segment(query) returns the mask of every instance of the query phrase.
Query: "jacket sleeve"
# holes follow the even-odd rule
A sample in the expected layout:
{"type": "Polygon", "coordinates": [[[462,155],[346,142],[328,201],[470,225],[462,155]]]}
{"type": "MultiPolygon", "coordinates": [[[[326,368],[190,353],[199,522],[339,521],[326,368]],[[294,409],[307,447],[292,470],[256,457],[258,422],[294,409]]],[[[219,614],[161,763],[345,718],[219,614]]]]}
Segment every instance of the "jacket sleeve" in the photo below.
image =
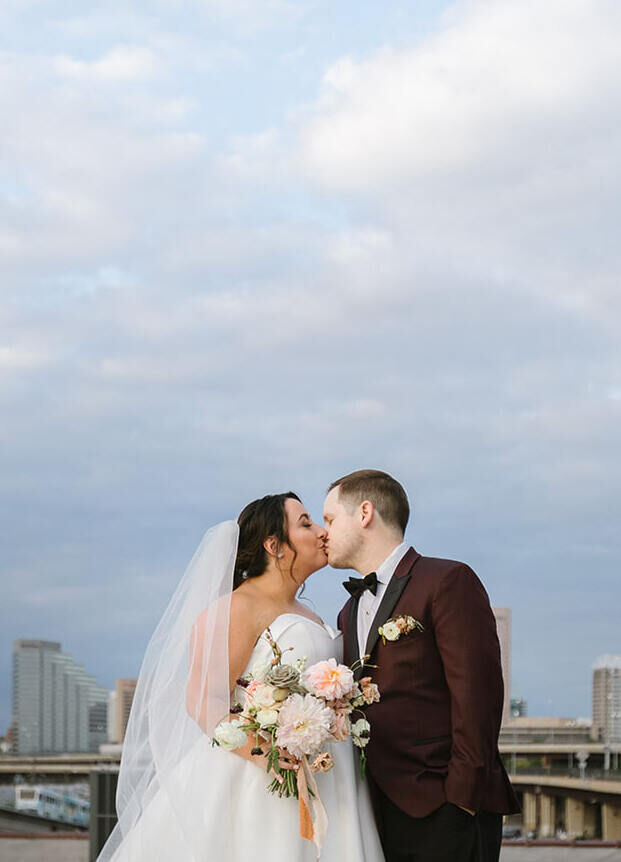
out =
{"type": "Polygon", "coordinates": [[[345,615],[345,608],[342,608],[338,615],[337,619],[337,623],[338,629],[342,632],[344,631],[345,615]]]}
{"type": "Polygon", "coordinates": [[[451,701],[452,747],[444,793],[448,801],[466,808],[479,810],[488,774],[496,758],[498,736],[501,724],[504,693],[499,643],[496,630],[496,623],[486,591],[474,572],[466,565],[456,564],[442,579],[432,601],[432,612],[435,637],[442,661],[451,701]]]}

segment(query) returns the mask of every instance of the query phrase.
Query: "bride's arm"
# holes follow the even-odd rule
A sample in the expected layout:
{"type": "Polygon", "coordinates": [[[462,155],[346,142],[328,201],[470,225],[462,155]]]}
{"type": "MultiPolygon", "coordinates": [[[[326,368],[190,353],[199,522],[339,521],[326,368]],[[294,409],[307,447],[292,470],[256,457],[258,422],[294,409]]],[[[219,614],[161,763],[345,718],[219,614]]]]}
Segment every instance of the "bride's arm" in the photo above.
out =
{"type": "Polygon", "coordinates": [[[190,639],[190,662],[188,682],[186,690],[186,709],[207,735],[212,734],[214,713],[219,712],[218,719],[225,718],[229,711],[230,703],[215,704],[209,700],[215,693],[209,691],[210,675],[212,679],[212,688],[218,690],[221,699],[226,682],[221,678],[228,664],[228,694],[232,692],[238,679],[245,670],[258,636],[255,620],[256,614],[252,614],[247,597],[234,593],[231,598],[230,613],[212,613],[208,607],[197,618],[192,628],[190,639]],[[228,633],[228,663],[224,648],[228,633]],[[219,642],[222,646],[217,648],[219,642]]]}
{"type": "MultiPolygon", "coordinates": [[[[230,616],[228,634],[228,689],[230,694],[235,687],[236,682],[245,671],[257,640],[263,630],[261,622],[257,622],[258,618],[256,608],[248,597],[240,593],[234,593],[231,599],[230,616]]],[[[186,705],[188,713],[195,719],[203,731],[211,735],[207,726],[207,709],[209,701],[208,682],[208,669],[205,664],[206,610],[198,618],[192,629],[190,647],[190,668],[186,696],[186,705]]],[[[252,755],[252,750],[255,746],[255,739],[250,737],[248,743],[242,747],[233,752],[266,770],[267,755],[252,755]]],[[[222,719],[226,718],[230,704],[221,705],[220,712],[222,719]]],[[[281,768],[288,768],[290,764],[285,760],[281,760],[281,768]]],[[[221,655],[222,663],[225,657],[221,655]]]]}
{"type": "Polygon", "coordinates": [[[263,627],[256,607],[250,598],[241,592],[235,591],[231,599],[230,620],[228,644],[229,648],[229,689],[232,693],[237,681],[245,671],[257,641],[263,631],[263,627]]]}

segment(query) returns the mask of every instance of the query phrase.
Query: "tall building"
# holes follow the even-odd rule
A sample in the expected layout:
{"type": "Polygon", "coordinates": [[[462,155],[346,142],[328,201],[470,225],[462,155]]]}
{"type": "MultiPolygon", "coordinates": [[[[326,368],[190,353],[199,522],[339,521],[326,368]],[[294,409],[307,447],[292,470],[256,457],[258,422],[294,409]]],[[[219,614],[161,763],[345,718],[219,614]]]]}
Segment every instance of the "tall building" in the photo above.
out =
{"type": "Polygon", "coordinates": [[[137,682],[135,679],[120,679],[116,681],[115,698],[116,726],[116,743],[123,743],[137,682]]]}
{"type": "Polygon", "coordinates": [[[510,673],[511,665],[510,661],[511,647],[511,612],[510,608],[502,607],[500,608],[492,608],[496,620],[497,630],[500,646],[501,658],[504,686],[503,724],[507,723],[511,719],[510,682],[510,673]]]}
{"type": "Polygon", "coordinates": [[[107,723],[108,733],[107,739],[108,743],[117,743],[116,712],[116,707],[117,699],[116,690],[109,691],[108,698],[107,723]]]}
{"type": "Polygon", "coordinates": [[[84,752],[98,750],[99,744],[106,741],[107,729],[107,692],[70,656],[61,652],[61,644],[57,642],[21,638],[13,643],[13,750],[19,754],[84,752]]]}
{"type": "Polygon", "coordinates": [[[603,655],[596,660],[593,666],[593,692],[592,735],[593,739],[604,742],[621,742],[621,655],[603,655]]]}

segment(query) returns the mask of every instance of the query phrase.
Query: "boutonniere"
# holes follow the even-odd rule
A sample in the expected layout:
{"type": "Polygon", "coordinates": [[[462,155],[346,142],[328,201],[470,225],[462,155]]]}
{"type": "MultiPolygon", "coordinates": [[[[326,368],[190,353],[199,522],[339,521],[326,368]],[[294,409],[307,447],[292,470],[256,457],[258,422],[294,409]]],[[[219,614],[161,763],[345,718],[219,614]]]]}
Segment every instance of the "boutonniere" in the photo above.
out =
{"type": "Polygon", "coordinates": [[[407,635],[416,630],[424,631],[424,627],[418,620],[411,616],[407,615],[400,615],[389,619],[381,626],[377,629],[385,646],[387,641],[394,642],[400,639],[402,635],[407,635]]]}

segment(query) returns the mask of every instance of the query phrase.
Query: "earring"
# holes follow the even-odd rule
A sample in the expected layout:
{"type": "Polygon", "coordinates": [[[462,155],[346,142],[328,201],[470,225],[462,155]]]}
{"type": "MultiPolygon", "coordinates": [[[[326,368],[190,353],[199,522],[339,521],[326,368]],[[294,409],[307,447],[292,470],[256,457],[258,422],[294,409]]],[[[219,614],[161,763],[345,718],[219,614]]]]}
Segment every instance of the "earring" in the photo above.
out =
{"type": "Polygon", "coordinates": [[[282,557],[283,559],[284,554],[281,552],[277,554],[277,558],[281,559],[282,557]]]}

